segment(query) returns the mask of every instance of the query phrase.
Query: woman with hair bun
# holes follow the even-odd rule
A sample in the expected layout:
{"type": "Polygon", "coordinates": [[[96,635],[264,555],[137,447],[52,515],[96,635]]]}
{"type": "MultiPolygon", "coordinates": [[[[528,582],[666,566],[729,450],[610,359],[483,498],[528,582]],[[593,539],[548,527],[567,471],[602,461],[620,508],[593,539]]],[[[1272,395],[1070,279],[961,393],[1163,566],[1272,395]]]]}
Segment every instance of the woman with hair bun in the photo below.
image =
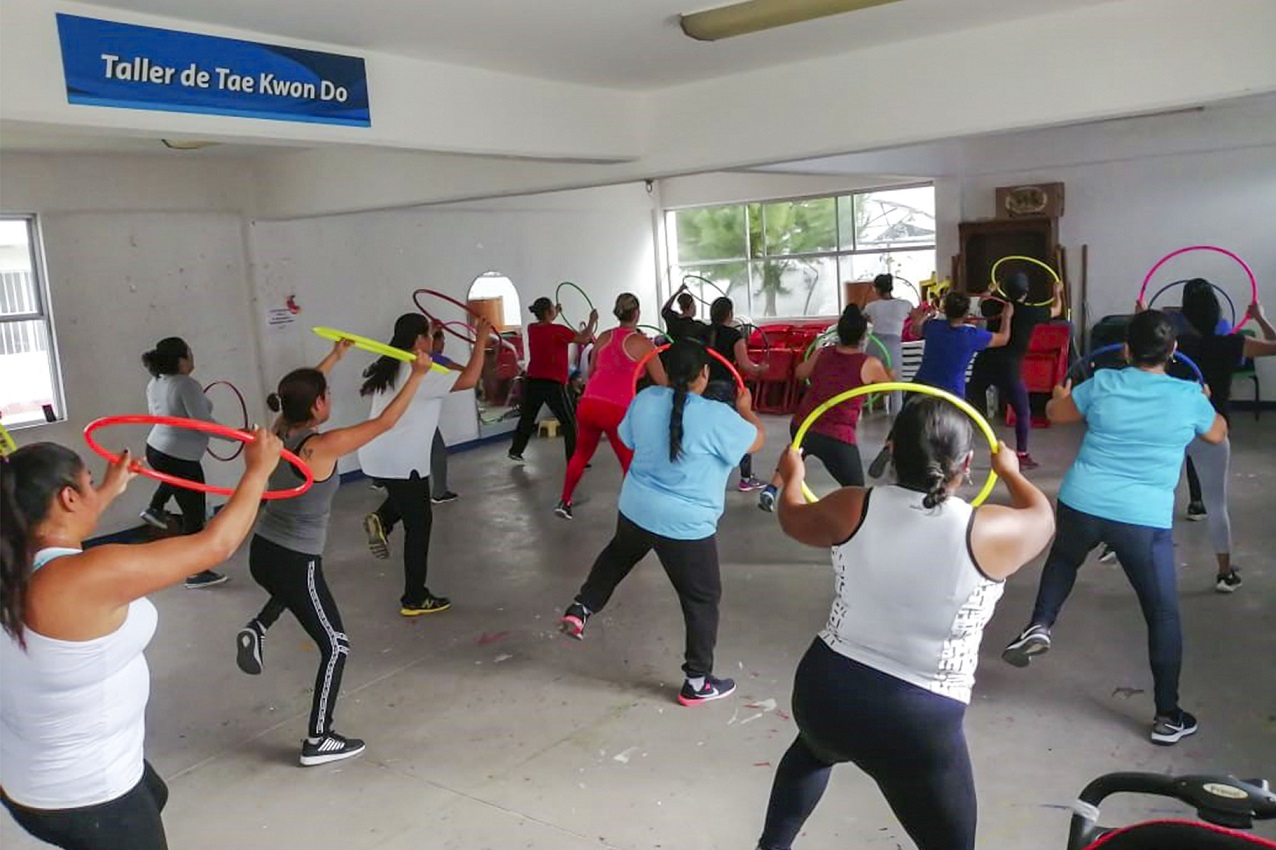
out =
{"type": "MultiPolygon", "coordinates": [[[[142,362],[152,376],[146,390],[148,412],[152,415],[177,417],[213,422],[212,404],[197,381],[190,376],[195,367],[194,355],[189,345],[181,337],[167,337],[159,341],[155,348],[142,354],[142,362]]],[[[146,460],[152,469],[202,484],[205,480],[201,459],[208,446],[210,435],[200,431],[163,425],[154,425],[146,440],[146,460]]],[[[207,513],[206,496],[201,491],[176,487],[160,481],[149,504],[139,517],[147,524],[162,530],[168,527],[165,506],[171,498],[175,499],[181,511],[182,534],[195,534],[204,528],[207,513]]],[[[195,589],[210,587],[228,581],[227,576],[210,570],[204,570],[185,579],[185,587],[195,589]]]]}
{"type": "Polygon", "coordinates": [[[778,766],[759,850],[789,850],[823,794],[835,764],[851,761],[875,780],[897,818],[920,850],[974,850],[977,796],[962,723],[973,685],[981,637],[1008,578],[1046,546],[1055,528],[1049,500],[1019,472],[1016,456],[1001,444],[992,464],[1007,486],[1013,506],[985,505],[975,509],[955,495],[967,478],[972,457],[973,427],[963,411],[941,399],[925,396],[905,405],[895,421],[891,446],[897,484],[869,489],[847,486],[810,505],[803,498],[804,462],[791,448],[782,455],[779,518],[782,531],[800,543],[832,550],[836,592],[827,626],[813,642],[798,666],[793,689],[793,716],[800,732],[778,766]]]}
{"type": "Polygon", "coordinates": [[[716,540],[717,523],[723,511],[725,482],[742,454],[758,450],[764,443],[765,429],[752,410],[748,390],[736,396],[734,408],[702,397],[709,380],[709,355],[701,342],[685,338],[675,341],[667,351],[664,364],[670,385],[648,387],[635,397],[618,429],[619,437],[633,451],[633,460],[621,488],[616,533],[597,558],[584,585],[561,619],[562,631],[581,640],[589,617],[605,607],[618,585],[653,548],[679,596],[686,626],[685,681],[677,699],[683,706],[694,706],[728,696],[736,686],[732,680],[713,677],[721,588],[716,540]]]}
{"type": "MultiPolygon", "coordinates": [[[[264,634],[284,610],[290,610],[320,650],[320,661],[315,683],[307,736],[302,743],[300,765],[310,766],[347,758],[364,751],[364,741],[335,733],[332,718],[349,645],[338,609],[321,570],[332,501],[341,483],[336,467],[339,458],[357,450],[394,427],[408,408],[432,364],[428,352],[419,352],[403,385],[380,414],[357,425],[321,432],[317,429],[329,419],[331,408],[326,374],[352,344],[345,339],[336,343],[331,353],[315,368],[298,368],[287,374],[268,398],[270,410],[280,413],[274,428],[284,447],[301,457],[311,469],[315,484],[304,494],[284,500],[266,501],[250,545],[249,564],[253,579],[271,595],[264,609],[237,634],[237,664],[244,672],[255,675],[262,671],[264,634]]],[[[290,466],[279,468],[271,475],[270,488],[287,489],[298,485],[298,473],[290,466]]]]}
{"type": "MultiPolygon", "coordinates": [[[[566,471],[561,499],[554,512],[563,519],[572,519],[572,495],[605,432],[624,472],[628,471],[633,454],[619,437],[618,429],[634,396],[634,372],[636,363],[655,348],[653,343],[635,328],[641,317],[639,299],[631,293],[622,293],[616,300],[613,312],[619,322],[618,326],[599,335],[593,350],[593,361],[583,396],[576,412],[577,442],[566,471]]],[[[657,385],[668,385],[664,369],[658,356],[647,363],[646,372],[657,385]]]]}

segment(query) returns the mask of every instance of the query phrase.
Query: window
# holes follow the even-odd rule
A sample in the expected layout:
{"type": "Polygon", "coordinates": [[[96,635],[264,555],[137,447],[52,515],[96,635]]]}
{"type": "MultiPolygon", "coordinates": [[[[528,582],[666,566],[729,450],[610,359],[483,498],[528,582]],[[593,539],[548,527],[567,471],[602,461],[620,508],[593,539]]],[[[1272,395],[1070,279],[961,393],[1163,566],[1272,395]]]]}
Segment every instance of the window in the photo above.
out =
{"type": "Polygon", "coordinates": [[[670,279],[675,288],[685,279],[694,294],[709,303],[721,293],[733,298],[737,317],[795,317],[838,314],[843,296],[838,281],[863,281],[887,271],[906,283],[896,288],[896,296],[917,302],[916,282],[935,272],[934,187],[929,185],[855,192],[849,195],[780,200],[666,211],[666,226],[670,260],[670,279]]]}
{"type": "Polygon", "coordinates": [[[60,381],[43,273],[42,254],[35,217],[31,216],[0,216],[0,423],[12,427],[59,419],[63,416],[60,381]]]}

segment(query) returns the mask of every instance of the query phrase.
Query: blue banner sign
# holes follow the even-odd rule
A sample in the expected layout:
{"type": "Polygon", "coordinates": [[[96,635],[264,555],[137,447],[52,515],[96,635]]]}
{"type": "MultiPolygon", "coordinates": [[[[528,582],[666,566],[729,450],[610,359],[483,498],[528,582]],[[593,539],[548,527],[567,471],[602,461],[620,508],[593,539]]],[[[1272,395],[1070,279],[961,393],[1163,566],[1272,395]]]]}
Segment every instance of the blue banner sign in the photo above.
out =
{"type": "Polygon", "coordinates": [[[362,58],[108,21],[59,13],[57,19],[68,99],[73,104],[198,113],[366,127],[371,125],[365,65],[362,58]]]}

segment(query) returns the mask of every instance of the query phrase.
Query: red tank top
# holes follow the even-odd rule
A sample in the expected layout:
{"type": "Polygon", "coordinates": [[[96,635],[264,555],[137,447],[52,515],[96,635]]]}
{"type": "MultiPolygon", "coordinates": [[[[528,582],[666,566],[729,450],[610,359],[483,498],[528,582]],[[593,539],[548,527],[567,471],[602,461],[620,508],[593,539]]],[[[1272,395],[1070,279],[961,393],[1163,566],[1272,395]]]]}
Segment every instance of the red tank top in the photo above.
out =
{"type": "Polygon", "coordinates": [[[583,398],[593,398],[626,408],[633,397],[634,373],[637,362],[626,352],[625,341],[635,332],[633,328],[618,327],[612,330],[606,344],[596,350],[589,380],[583,394],[583,398]]]}
{"type": "MultiPolygon", "coordinates": [[[[839,353],[833,346],[818,352],[818,359],[810,377],[810,385],[798,406],[793,419],[795,427],[800,425],[815,407],[841,392],[863,385],[862,372],[867,355],[862,352],[847,354],[839,353]]],[[[812,426],[810,430],[850,444],[856,444],[856,429],[863,403],[862,396],[828,409],[812,426]]]]}

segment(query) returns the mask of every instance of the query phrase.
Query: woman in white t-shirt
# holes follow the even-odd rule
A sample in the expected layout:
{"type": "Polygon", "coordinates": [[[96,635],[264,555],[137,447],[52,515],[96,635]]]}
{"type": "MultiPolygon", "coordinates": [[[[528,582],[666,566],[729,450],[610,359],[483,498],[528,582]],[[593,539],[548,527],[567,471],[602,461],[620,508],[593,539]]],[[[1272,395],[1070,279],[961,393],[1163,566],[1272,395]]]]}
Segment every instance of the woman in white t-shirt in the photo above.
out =
{"type": "MultiPolygon", "coordinates": [[[[475,387],[481,377],[486,345],[475,344],[465,368],[459,372],[428,372],[407,410],[393,428],[360,448],[357,455],[363,472],[386,489],[387,497],[379,508],[365,517],[364,526],[373,556],[386,559],[389,554],[387,536],[397,522],[402,521],[405,531],[403,553],[405,582],[400,611],[405,618],[439,612],[451,607],[450,599],[432,594],[426,585],[432,520],[430,477],[432,445],[446,395],[475,387]]],[[[371,397],[370,419],[378,416],[395,396],[395,389],[411,370],[410,364],[382,356],[365,371],[360,395],[371,397]]],[[[433,347],[430,321],[419,313],[402,314],[396,322],[390,346],[428,355],[433,347]]],[[[487,340],[492,325],[481,318],[476,321],[476,340],[487,340]]]]}
{"type": "MultiPolygon", "coordinates": [[[[902,358],[902,341],[903,329],[914,308],[911,303],[893,296],[893,275],[880,273],[874,280],[874,288],[878,297],[864,306],[864,312],[872,324],[872,332],[885,348],[889,356],[889,370],[899,370],[902,358]]],[[[898,414],[902,403],[902,393],[894,392],[886,395],[887,412],[892,418],[898,414]]]]}
{"type": "Polygon", "coordinates": [[[875,780],[897,818],[920,850],[974,850],[977,798],[962,724],[971,693],[981,637],[1007,578],[1047,546],[1055,526],[1049,500],[1020,473],[1015,455],[1002,444],[992,464],[1007,486],[1013,506],[985,505],[975,509],[955,495],[968,475],[972,454],[973,432],[967,416],[944,400],[926,397],[905,405],[894,425],[892,441],[896,485],[869,489],[847,486],[810,505],[800,491],[805,472],[802,458],[790,448],[782,457],[780,471],[785,483],[778,509],[783,532],[802,543],[832,550],[836,592],[827,626],[813,642],[797,668],[793,692],[793,716],[800,732],[777,769],[759,850],[788,850],[823,794],[834,765],[852,761],[875,780]]]}
{"type": "Polygon", "coordinates": [[[144,757],[145,715],[151,680],[143,652],[155,631],[159,614],[146,597],[229,558],[251,529],[270,474],[279,459],[281,440],[260,428],[245,450],[246,472],[224,508],[198,532],[140,545],[100,545],[84,549],[106,507],[126,489],[136,463],[126,452],[98,484],[76,452],[49,441],[23,446],[0,463],[0,621],[6,634],[0,637],[0,800],[25,831],[44,842],[70,850],[167,850],[161,815],[168,789],[144,757]]]}

